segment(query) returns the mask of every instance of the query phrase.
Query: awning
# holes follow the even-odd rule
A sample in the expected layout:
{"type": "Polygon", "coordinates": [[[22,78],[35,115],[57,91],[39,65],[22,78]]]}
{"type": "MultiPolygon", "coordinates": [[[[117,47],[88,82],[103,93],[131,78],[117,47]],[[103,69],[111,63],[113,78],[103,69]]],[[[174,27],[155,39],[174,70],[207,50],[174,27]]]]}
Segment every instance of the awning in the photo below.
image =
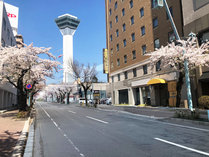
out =
{"type": "Polygon", "coordinates": [[[150,80],[149,80],[147,84],[147,85],[158,84],[163,84],[167,82],[163,79],[155,78],[150,80]]]}

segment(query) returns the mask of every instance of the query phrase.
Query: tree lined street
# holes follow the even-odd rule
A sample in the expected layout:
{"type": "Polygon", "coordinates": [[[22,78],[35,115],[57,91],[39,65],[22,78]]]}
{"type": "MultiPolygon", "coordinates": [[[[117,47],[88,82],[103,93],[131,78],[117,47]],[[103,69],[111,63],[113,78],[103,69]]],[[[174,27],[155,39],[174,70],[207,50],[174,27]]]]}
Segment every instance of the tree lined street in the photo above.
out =
{"type": "Polygon", "coordinates": [[[35,125],[35,137],[34,156],[36,157],[45,156],[43,157],[51,156],[49,157],[58,156],[62,157],[71,156],[83,156],[87,157],[110,156],[118,157],[137,156],[188,156],[192,157],[203,156],[209,156],[208,148],[209,142],[208,136],[209,134],[209,126],[197,126],[193,125],[193,127],[183,124],[175,124],[168,122],[163,122],[163,121],[153,117],[139,116],[122,112],[110,111],[99,109],[82,108],[76,104],[67,105],[61,104],[39,103],[36,105],[37,113],[37,117],[35,125]]]}

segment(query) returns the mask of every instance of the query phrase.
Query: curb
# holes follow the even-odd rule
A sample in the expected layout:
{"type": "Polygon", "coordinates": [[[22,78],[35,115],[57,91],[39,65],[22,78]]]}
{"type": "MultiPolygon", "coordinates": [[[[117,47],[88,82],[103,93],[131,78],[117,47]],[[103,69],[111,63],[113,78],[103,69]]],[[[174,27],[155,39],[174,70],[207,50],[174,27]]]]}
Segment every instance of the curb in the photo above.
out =
{"type": "Polygon", "coordinates": [[[35,125],[34,124],[34,119],[30,127],[27,141],[25,151],[23,157],[32,157],[33,153],[33,149],[34,137],[34,129],[35,125]]]}
{"type": "Polygon", "coordinates": [[[187,122],[199,125],[204,125],[209,126],[209,122],[199,121],[192,120],[177,118],[167,118],[175,121],[181,122],[184,121],[182,122],[187,122]]]}
{"type": "Polygon", "coordinates": [[[30,123],[30,118],[31,120],[30,116],[26,122],[25,121],[24,127],[21,134],[15,147],[13,151],[12,157],[22,157],[22,155],[24,151],[24,147],[27,139],[28,131],[30,123]]]}

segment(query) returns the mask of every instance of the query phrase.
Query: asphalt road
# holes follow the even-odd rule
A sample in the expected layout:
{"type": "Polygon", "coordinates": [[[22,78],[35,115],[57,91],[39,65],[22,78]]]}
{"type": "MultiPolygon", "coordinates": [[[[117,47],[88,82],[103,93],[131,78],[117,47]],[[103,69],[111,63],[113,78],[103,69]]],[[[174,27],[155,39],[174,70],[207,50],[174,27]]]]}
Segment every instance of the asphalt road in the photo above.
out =
{"type": "Polygon", "coordinates": [[[44,103],[40,103],[36,105],[37,114],[35,126],[34,157],[188,157],[209,156],[209,126],[188,126],[179,124],[175,124],[168,122],[164,122],[153,117],[134,115],[129,113],[85,108],[80,107],[74,104],[69,105],[44,103]]]}

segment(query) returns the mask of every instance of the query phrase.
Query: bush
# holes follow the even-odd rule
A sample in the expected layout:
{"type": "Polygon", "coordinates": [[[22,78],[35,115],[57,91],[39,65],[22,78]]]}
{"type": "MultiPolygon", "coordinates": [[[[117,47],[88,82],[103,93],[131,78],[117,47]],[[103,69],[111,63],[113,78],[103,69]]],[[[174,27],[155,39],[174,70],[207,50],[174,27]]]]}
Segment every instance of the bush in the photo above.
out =
{"type": "Polygon", "coordinates": [[[192,112],[188,109],[187,110],[183,109],[185,110],[178,109],[178,111],[177,109],[174,116],[175,118],[190,119],[199,119],[200,118],[200,114],[198,110],[197,109],[192,112]]]}
{"type": "Polygon", "coordinates": [[[201,96],[198,100],[199,108],[205,109],[209,109],[209,96],[205,95],[206,96],[201,96]]]}

